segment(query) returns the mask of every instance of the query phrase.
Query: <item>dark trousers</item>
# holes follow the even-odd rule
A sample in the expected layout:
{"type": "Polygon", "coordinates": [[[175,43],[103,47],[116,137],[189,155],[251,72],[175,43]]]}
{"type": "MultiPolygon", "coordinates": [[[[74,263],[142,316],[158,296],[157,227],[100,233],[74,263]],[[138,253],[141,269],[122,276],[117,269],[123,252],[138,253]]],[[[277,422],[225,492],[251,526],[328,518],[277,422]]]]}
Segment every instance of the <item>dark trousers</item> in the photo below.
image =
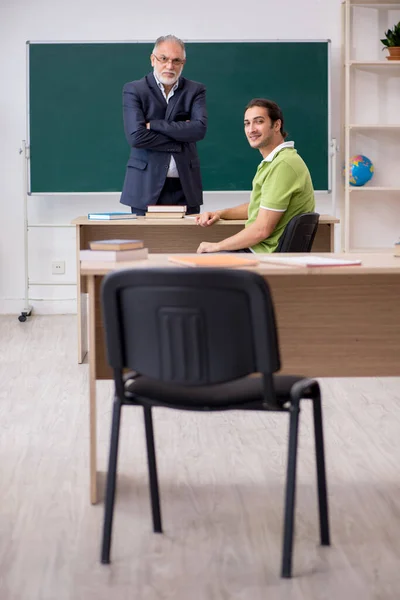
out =
{"type": "MultiPolygon", "coordinates": [[[[180,180],[179,178],[173,178],[167,177],[164,185],[162,189],[156,205],[186,205],[187,209],[186,214],[188,215],[199,214],[200,210],[199,206],[192,207],[188,206],[184,195],[180,180]]],[[[141,216],[145,215],[147,211],[135,207],[131,207],[131,212],[141,216]]]]}

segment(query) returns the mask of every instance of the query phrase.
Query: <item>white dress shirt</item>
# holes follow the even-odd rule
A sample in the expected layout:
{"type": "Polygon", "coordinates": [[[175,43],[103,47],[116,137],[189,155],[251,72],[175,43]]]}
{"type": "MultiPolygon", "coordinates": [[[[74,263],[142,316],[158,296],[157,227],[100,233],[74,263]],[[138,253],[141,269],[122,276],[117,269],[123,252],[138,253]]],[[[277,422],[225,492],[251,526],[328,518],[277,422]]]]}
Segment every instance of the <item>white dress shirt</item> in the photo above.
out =
{"type": "MultiPolygon", "coordinates": [[[[155,70],[153,73],[157,84],[163,95],[167,103],[167,104],[174,94],[174,93],[178,87],[179,79],[177,81],[174,85],[170,91],[167,96],[163,85],[158,79],[156,75],[155,70]]],[[[167,173],[167,177],[179,178],[179,175],[174,157],[171,154],[170,159],[169,168],[167,173]]]]}

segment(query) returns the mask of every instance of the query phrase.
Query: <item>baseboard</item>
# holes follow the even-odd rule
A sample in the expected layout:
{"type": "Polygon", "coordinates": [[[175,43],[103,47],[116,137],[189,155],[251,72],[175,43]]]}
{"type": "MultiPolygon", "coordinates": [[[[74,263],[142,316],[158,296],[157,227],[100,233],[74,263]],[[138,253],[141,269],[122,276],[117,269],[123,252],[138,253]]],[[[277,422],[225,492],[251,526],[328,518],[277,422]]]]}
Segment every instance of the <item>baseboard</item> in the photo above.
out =
{"type": "MultiPolygon", "coordinates": [[[[76,299],[56,299],[54,300],[32,300],[28,303],[32,308],[32,314],[35,315],[72,314],[77,314],[77,303],[76,299]]],[[[0,299],[0,314],[7,315],[19,315],[25,308],[23,299],[0,299]]]]}

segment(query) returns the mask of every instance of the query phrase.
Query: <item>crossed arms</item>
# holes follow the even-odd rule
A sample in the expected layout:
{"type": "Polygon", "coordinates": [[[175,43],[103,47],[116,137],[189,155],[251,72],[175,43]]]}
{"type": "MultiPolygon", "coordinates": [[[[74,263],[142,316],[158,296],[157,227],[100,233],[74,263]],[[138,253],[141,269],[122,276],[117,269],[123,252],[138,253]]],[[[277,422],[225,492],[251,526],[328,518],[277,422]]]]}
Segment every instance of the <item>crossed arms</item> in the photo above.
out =
{"type": "Polygon", "coordinates": [[[129,144],[133,147],[165,152],[182,152],[182,143],[196,142],[204,138],[207,126],[206,97],[206,90],[202,85],[193,100],[191,109],[190,120],[186,121],[172,122],[165,120],[150,120],[150,126],[146,129],[146,121],[140,96],[131,84],[125,84],[123,92],[123,109],[125,134],[129,144]]]}

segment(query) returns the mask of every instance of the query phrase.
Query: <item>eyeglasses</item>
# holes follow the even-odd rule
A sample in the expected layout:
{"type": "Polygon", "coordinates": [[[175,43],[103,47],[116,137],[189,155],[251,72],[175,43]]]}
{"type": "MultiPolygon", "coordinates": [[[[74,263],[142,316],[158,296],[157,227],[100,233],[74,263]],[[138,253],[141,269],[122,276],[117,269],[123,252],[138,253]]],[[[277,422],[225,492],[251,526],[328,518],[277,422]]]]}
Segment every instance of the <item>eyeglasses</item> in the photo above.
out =
{"type": "Polygon", "coordinates": [[[176,58],[172,59],[162,55],[159,57],[153,53],[153,55],[157,60],[159,62],[164,65],[170,62],[171,62],[173,66],[178,67],[182,66],[185,62],[185,59],[176,58]]]}

